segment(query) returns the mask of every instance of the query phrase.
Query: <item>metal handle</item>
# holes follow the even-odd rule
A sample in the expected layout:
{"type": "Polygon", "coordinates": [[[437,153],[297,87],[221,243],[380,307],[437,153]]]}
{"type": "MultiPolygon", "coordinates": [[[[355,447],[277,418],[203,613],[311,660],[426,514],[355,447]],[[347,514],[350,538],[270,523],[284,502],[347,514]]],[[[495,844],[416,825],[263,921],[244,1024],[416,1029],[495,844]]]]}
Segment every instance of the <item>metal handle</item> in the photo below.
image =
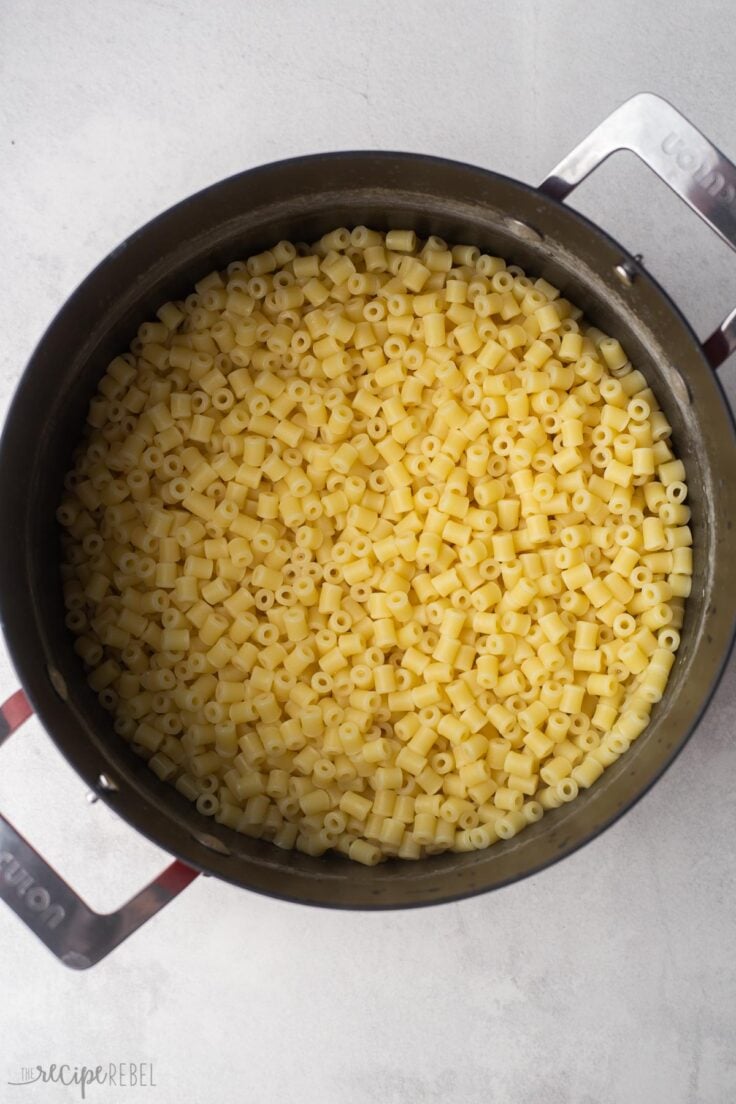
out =
{"type": "MultiPolygon", "coordinates": [[[[736,166],[695,127],[666,100],[651,93],[640,93],[623,103],[562,160],[540,186],[542,193],[562,201],[596,168],[614,152],[625,148],[636,154],[732,248],[736,250],[736,166]]],[[[703,344],[704,353],[715,369],[736,349],[736,308],[703,344]]]]}
{"type": "MultiPolygon", "coordinates": [[[[75,969],[85,969],[96,964],[180,893],[199,873],[180,861],[175,861],[139,893],[115,912],[104,914],[95,913],[46,862],[6,819],[0,815],[0,897],[55,955],[66,965],[75,969]]],[[[0,707],[0,745],[33,712],[24,692],[18,691],[0,707]]]]}

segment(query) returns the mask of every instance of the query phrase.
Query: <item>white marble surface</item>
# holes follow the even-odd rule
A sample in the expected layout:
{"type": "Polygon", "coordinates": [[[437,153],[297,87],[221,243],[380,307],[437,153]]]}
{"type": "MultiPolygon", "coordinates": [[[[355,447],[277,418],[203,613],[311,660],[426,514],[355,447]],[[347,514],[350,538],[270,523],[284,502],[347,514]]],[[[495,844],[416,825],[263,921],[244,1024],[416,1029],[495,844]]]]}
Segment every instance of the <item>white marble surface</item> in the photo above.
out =
{"type": "MultiPolygon", "coordinates": [[[[47,1104],[80,1099],[77,1089],[6,1086],[26,1064],[151,1061],[155,1089],[89,1089],[90,1101],[210,1104],[219,1101],[387,1104],[440,1101],[456,1104],[725,1104],[736,1099],[735,804],[736,673],[732,664],[697,736],[652,793],[604,837],[551,870],[491,896],[417,912],[371,915],[319,911],[272,901],[203,878],[101,966],[83,975],[64,970],[6,909],[0,909],[0,1101],[47,1104]]],[[[729,0],[668,0],[482,2],[235,0],[3,0],[0,9],[0,245],[4,274],[0,311],[0,417],[36,339],[75,285],[128,232],[187,193],[248,166],[309,151],[367,146],[425,151],[476,162],[536,183],[569,147],[624,97],[645,88],[667,95],[732,156],[736,156],[733,85],[736,57],[729,0]]],[[[83,786],[33,720],[2,750],[0,805],[99,909],[118,904],[164,863],[164,857],[101,807],[86,806],[83,786]]],[[[575,203],[640,252],[704,335],[736,301],[735,258],[630,156],[622,154],[580,190],[575,203]]],[[[14,689],[14,675],[0,646],[0,693],[14,689]]],[[[736,363],[723,372],[733,399],[736,363]]]]}

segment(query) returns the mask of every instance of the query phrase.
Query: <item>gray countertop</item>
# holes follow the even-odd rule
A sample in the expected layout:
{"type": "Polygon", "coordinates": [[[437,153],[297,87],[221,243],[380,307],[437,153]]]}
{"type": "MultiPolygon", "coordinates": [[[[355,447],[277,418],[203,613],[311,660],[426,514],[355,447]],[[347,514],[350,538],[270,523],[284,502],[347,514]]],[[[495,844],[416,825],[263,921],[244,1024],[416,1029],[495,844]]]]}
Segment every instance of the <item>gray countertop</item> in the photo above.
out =
{"type": "MultiPolygon", "coordinates": [[[[209,1104],[214,1101],[416,1104],[727,1104],[736,1099],[735,793],[736,671],[731,663],[706,717],[680,758],[646,798],[601,838],[550,870],[490,896],[415,912],[370,915],[321,911],[271,900],[202,878],[102,965],[82,975],[61,968],[5,908],[0,909],[0,1100],[28,1104],[80,1100],[78,1086],[12,1086],[29,1066],[152,1062],[155,1088],[89,1087],[90,1102],[209,1104]]],[[[644,88],[666,95],[727,153],[736,158],[733,10],[728,0],[649,2],[433,2],[248,0],[6,0],[0,7],[0,250],[5,275],[0,303],[0,419],[40,332],[81,278],[129,232],[185,195],[248,166],[311,151],[367,147],[430,152],[487,166],[534,183],[618,102],[644,88]]],[[[119,905],[167,860],[101,805],[87,806],[84,787],[33,719],[1,751],[0,806],[99,910],[119,905]]],[[[704,337],[736,302],[735,256],[629,154],[612,160],[576,193],[573,203],[638,253],[704,337]]],[[[0,645],[0,699],[18,685],[0,645]]],[[[736,362],[721,373],[735,401],[736,362]]]]}

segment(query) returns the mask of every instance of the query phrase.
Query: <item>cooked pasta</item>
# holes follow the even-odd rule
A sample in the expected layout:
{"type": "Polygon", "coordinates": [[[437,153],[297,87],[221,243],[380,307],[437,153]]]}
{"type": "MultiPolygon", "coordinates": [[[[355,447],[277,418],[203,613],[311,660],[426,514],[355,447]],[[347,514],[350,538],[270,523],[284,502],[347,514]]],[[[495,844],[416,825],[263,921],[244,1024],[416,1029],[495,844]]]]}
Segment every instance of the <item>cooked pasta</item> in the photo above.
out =
{"type": "Polygon", "coordinates": [[[58,513],[65,553],[62,575],[68,623],[94,692],[114,717],[114,729],[200,812],[237,831],[316,856],[334,850],[362,864],[484,848],[511,837],[590,786],[645,730],[652,707],[663,695],[675,654],[693,567],[686,473],[670,446],[671,429],[643,375],[630,364],[619,342],[584,322],[580,311],[552,286],[470,246],[359,227],[333,230],[311,246],[285,243],[205,276],[185,300],[166,303],[103,375],[58,513]]]}

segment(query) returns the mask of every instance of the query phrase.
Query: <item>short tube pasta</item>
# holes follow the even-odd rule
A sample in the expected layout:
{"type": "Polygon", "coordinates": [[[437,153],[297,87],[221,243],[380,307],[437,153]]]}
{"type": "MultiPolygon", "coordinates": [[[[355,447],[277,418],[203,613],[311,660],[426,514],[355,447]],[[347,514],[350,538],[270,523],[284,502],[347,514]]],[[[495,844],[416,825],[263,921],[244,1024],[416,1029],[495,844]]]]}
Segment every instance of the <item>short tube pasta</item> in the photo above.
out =
{"type": "Polygon", "coordinates": [[[592,327],[555,287],[469,245],[419,240],[412,229],[335,228],[310,246],[282,243],[203,277],[185,300],[165,303],[103,375],[57,512],[65,558],[62,574],[68,624],[91,689],[113,716],[110,739],[124,738],[160,778],[225,828],[315,857],[331,851],[365,865],[496,847],[589,788],[644,733],[671,674],[695,561],[685,465],[676,455],[666,416],[618,340],[592,327]]]}

